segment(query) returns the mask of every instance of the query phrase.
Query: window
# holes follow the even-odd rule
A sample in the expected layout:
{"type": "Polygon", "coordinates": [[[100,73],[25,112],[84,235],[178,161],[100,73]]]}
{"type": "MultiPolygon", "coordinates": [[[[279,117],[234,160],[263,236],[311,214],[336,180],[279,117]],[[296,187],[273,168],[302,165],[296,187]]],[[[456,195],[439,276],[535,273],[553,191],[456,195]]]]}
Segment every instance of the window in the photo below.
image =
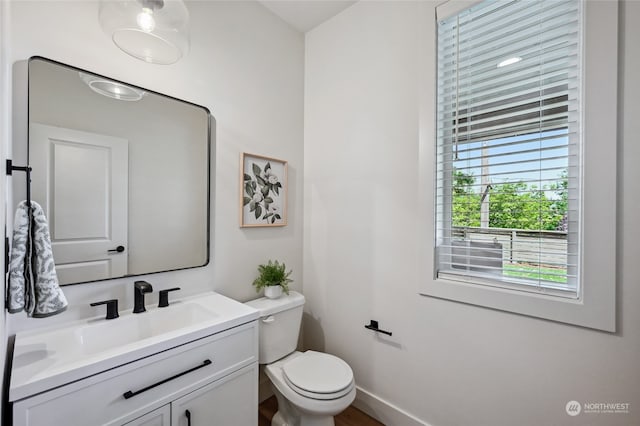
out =
{"type": "Polygon", "coordinates": [[[469,2],[449,1],[436,8],[437,56],[437,87],[433,95],[436,107],[423,106],[423,111],[431,111],[436,137],[421,137],[421,178],[427,195],[422,207],[435,226],[422,228],[430,243],[424,252],[435,261],[426,267],[434,269],[420,289],[422,294],[611,331],[615,331],[615,237],[617,29],[617,3],[573,0],[484,0],[462,10],[469,2]]]}
{"type": "Polygon", "coordinates": [[[489,0],[438,22],[438,73],[437,198],[436,237],[438,276],[488,285],[577,297],[579,226],[580,143],[578,107],[580,103],[580,4],[578,0],[504,2],[489,0]]]}

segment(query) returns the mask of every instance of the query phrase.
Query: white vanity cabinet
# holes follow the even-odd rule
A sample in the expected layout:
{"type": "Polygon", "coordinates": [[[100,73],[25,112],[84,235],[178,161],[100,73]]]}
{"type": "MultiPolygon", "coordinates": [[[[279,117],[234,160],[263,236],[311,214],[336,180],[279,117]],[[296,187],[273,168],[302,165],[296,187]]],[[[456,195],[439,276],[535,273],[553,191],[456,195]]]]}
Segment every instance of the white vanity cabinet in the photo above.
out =
{"type": "Polygon", "coordinates": [[[238,426],[242,425],[251,426],[257,425],[257,403],[249,410],[246,402],[247,390],[255,388],[254,381],[257,376],[257,366],[252,366],[236,372],[216,382],[210,384],[188,394],[171,403],[171,426],[208,426],[212,425],[227,426],[238,426]]]}
{"type": "Polygon", "coordinates": [[[252,405],[246,398],[251,395],[250,389],[255,389],[255,377],[257,373],[257,366],[253,365],[244,368],[226,377],[194,391],[164,406],[125,424],[125,426],[203,426],[218,425],[223,426],[250,425],[257,425],[256,409],[251,409],[252,405]]]}
{"type": "Polygon", "coordinates": [[[185,412],[191,413],[191,426],[252,426],[257,424],[258,388],[258,336],[257,321],[253,321],[186,343],[49,390],[14,401],[12,409],[14,426],[133,426],[164,426],[189,425],[185,412]]]}
{"type": "Polygon", "coordinates": [[[169,426],[171,423],[171,412],[170,403],[164,406],[142,416],[132,421],[125,424],[124,426],[169,426]]]}

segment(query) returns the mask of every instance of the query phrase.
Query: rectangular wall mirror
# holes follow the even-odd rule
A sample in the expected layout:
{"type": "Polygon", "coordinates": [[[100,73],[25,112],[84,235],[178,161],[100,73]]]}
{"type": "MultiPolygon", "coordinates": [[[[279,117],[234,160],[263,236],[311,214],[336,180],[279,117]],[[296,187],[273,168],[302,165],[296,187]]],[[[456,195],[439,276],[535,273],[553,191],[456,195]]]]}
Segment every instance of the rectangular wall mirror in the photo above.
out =
{"type": "Polygon", "coordinates": [[[54,257],[60,284],[71,284],[203,266],[209,261],[209,223],[211,124],[209,111],[203,107],[39,57],[29,60],[29,136],[28,157],[32,171],[31,198],[43,207],[48,218],[54,257]]]}

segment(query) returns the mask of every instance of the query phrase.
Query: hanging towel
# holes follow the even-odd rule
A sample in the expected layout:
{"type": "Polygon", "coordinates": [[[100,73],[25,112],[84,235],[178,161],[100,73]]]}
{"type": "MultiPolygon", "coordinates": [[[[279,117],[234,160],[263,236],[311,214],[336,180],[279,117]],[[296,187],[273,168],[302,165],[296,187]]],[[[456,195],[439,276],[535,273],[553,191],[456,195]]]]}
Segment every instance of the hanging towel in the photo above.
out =
{"type": "Polygon", "coordinates": [[[29,317],[47,317],[64,311],[68,304],[66,299],[59,285],[56,272],[47,221],[42,207],[32,200],[30,210],[27,201],[23,201],[18,204],[14,224],[13,243],[11,253],[7,307],[10,313],[18,312],[24,309],[29,317]]]}

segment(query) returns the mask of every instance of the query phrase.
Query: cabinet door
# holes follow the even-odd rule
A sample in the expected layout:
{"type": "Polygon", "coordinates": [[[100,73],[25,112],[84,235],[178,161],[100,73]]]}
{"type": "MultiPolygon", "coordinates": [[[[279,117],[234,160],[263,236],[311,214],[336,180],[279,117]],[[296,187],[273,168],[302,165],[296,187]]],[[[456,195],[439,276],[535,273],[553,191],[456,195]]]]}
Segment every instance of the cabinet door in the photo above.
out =
{"type": "Polygon", "coordinates": [[[257,364],[253,364],[188,394],[172,402],[171,409],[172,426],[249,426],[258,424],[258,388],[257,384],[258,372],[257,364]]]}
{"type": "Polygon", "coordinates": [[[136,419],[122,426],[170,426],[170,404],[167,404],[136,419]]]}

